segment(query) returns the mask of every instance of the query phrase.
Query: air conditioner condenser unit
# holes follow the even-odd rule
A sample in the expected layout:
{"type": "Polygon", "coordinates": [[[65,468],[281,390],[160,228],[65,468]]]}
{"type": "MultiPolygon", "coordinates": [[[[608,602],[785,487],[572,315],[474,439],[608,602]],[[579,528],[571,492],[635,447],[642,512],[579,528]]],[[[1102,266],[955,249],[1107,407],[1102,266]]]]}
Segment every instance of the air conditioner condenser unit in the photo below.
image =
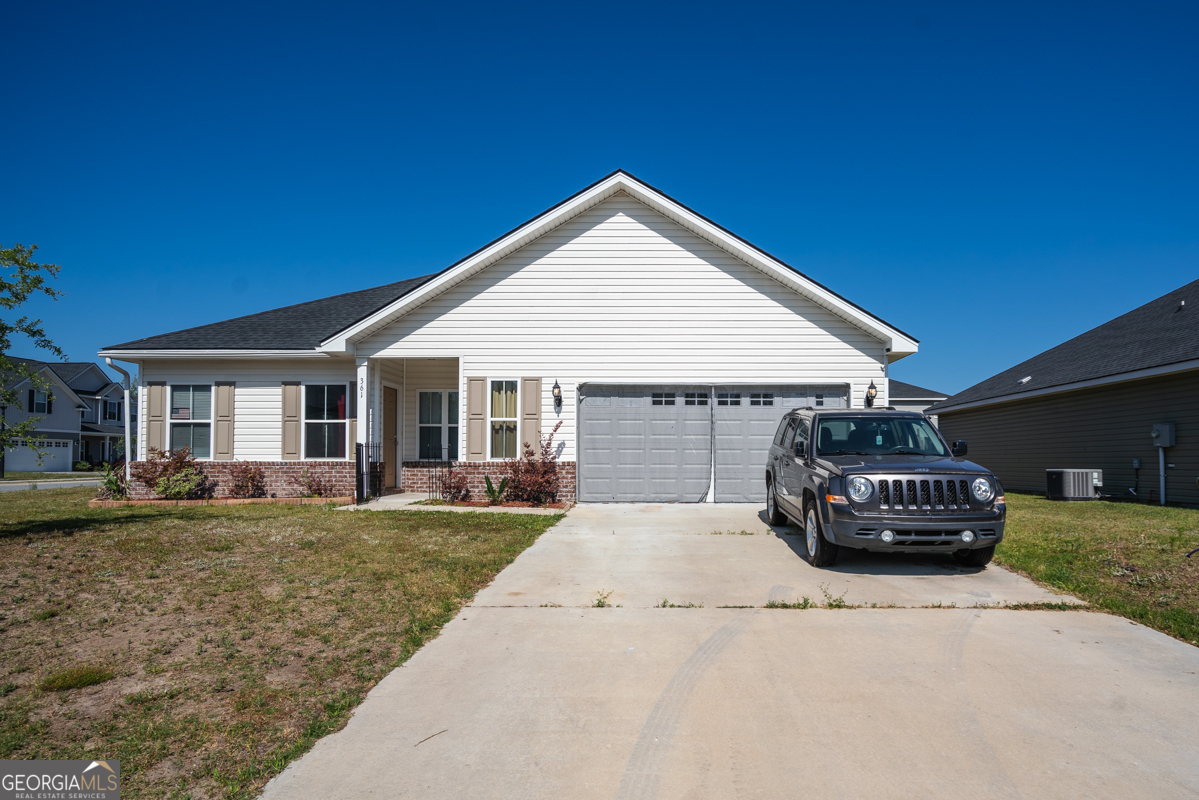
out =
{"type": "Polygon", "coordinates": [[[1077,501],[1098,499],[1099,489],[1103,485],[1102,470],[1082,469],[1046,469],[1047,496],[1050,500],[1077,501]]]}

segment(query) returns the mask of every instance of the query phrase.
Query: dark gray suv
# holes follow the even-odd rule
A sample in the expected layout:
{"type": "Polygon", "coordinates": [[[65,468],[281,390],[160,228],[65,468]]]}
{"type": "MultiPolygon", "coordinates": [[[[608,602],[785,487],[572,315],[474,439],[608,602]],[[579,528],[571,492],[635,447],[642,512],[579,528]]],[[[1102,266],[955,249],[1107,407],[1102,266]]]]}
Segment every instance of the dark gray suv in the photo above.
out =
{"type": "Polygon", "coordinates": [[[967,443],[958,441],[951,448],[923,414],[888,410],[829,411],[810,408],[793,410],[783,418],[770,449],[766,466],[768,512],[771,524],[781,525],[792,519],[804,529],[809,562],[819,567],[833,565],[841,547],[894,552],[949,552],[963,565],[981,567],[989,563],[1004,531],[1006,510],[1003,488],[994,475],[982,467],[964,459],[967,443]]]}

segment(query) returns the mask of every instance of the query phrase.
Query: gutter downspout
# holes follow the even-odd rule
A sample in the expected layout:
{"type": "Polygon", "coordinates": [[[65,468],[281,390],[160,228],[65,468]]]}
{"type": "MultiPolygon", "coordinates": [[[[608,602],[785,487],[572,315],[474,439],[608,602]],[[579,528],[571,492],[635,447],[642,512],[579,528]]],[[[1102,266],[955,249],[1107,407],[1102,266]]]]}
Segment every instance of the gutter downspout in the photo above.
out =
{"type": "Polygon", "coordinates": [[[105,361],[110,368],[120,373],[124,378],[123,383],[124,405],[124,426],[125,440],[124,444],[125,456],[125,482],[127,493],[131,485],[131,468],[130,464],[132,444],[130,433],[130,404],[131,376],[126,370],[114,364],[112,358],[106,357],[105,361]]]}

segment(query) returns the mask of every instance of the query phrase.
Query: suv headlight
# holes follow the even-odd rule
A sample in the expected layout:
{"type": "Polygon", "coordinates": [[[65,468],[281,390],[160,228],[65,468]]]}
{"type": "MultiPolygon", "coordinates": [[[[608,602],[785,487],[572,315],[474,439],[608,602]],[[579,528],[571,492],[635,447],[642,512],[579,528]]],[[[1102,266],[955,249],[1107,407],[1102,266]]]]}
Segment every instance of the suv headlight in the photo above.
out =
{"type": "Polygon", "coordinates": [[[994,490],[990,482],[985,478],[975,478],[972,484],[972,490],[974,495],[977,500],[983,503],[990,502],[994,496],[994,490]]]}
{"type": "Polygon", "coordinates": [[[863,502],[870,498],[873,491],[873,485],[871,481],[862,477],[852,477],[848,483],[848,493],[851,499],[858,502],[863,502]]]}

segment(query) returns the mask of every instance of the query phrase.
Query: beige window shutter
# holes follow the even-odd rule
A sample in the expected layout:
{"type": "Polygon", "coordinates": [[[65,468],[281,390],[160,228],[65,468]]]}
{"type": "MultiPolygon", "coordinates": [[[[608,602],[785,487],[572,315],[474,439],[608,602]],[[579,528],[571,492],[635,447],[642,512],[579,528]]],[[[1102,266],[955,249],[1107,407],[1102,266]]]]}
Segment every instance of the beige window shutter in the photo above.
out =
{"type": "Polygon", "coordinates": [[[166,425],[167,387],[165,382],[148,382],[147,387],[148,392],[147,405],[147,454],[150,448],[155,448],[162,451],[167,449],[166,438],[166,425]]]}
{"type": "Polygon", "coordinates": [[[530,444],[535,452],[540,452],[541,424],[541,378],[522,378],[521,393],[521,405],[520,434],[522,442],[530,444]]]}
{"type": "Polygon", "coordinates": [[[300,460],[301,420],[301,386],[299,382],[282,382],[282,450],[281,459],[286,460],[300,460]]]}
{"type": "Polygon", "coordinates": [[[232,460],[234,456],[233,449],[234,403],[235,384],[231,382],[223,382],[217,381],[215,387],[216,392],[214,421],[215,427],[214,435],[213,460],[232,460]]]}
{"type": "Polygon", "coordinates": [[[466,460],[471,461],[486,460],[487,392],[486,378],[478,378],[467,378],[467,426],[466,460]]]}

